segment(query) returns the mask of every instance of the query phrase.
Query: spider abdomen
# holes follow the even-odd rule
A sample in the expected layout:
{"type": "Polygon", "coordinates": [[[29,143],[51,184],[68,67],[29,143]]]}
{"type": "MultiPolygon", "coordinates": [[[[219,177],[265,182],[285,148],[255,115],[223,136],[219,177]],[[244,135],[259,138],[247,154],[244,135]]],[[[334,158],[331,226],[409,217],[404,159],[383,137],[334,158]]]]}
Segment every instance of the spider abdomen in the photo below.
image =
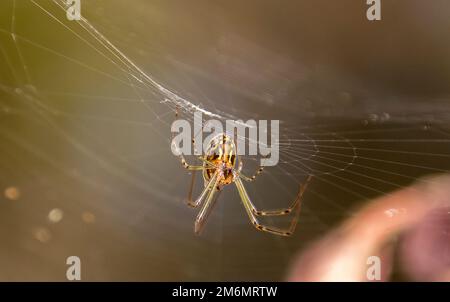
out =
{"type": "Polygon", "coordinates": [[[206,163],[204,165],[205,169],[203,174],[205,181],[209,181],[214,173],[219,169],[219,185],[227,185],[233,182],[234,179],[233,170],[236,163],[236,147],[232,139],[228,135],[224,134],[220,134],[213,138],[210,142],[205,154],[204,158],[206,162],[213,164],[210,169],[206,163]]]}

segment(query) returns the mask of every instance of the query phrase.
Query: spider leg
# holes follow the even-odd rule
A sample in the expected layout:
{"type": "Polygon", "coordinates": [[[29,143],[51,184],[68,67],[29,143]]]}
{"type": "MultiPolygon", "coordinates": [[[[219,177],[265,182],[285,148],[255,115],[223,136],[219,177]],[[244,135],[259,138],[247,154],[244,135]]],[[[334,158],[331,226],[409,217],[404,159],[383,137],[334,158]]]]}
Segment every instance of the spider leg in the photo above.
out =
{"type": "MultiPolygon", "coordinates": [[[[188,164],[184,156],[180,150],[178,157],[180,158],[180,159],[182,166],[186,169],[192,171],[203,170],[204,166],[194,165],[188,164]]],[[[210,166],[213,166],[213,164],[207,161],[202,157],[198,155],[198,159],[204,163],[205,163],[210,166]]],[[[197,151],[195,147],[195,139],[193,138],[191,142],[194,149],[194,154],[197,154],[197,151]]],[[[178,113],[179,107],[177,104],[175,112],[175,120],[178,116],[178,113]]],[[[179,151],[178,147],[174,144],[172,144],[172,147],[179,151]]],[[[174,137],[174,133],[172,133],[172,143],[173,141],[174,137]]]]}
{"type": "Polygon", "coordinates": [[[207,191],[207,187],[210,187],[209,192],[207,198],[200,211],[195,221],[194,230],[195,234],[200,234],[209,216],[213,209],[217,199],[218,195],[216,192],[221,192],[217,187],[219,183],[220,178],[216,172],[214,177],[211,178],[210,182],[203,192],[207,191]]]}
{"type": "MultiPolygon", "coordinates": [[[[238,176],[235,181],[238,191],[244,206],[249,217],[252,223],[255,228],[261,231],[267,232],[278,235],[285,236],[290,236],[294,231],[296,227],[301,208],[302,207],[298,206],[295,215],[290,224],[288,228],[284,229],[268,226],[264,225],[259,222],[256,215],[263,212],[257,210],[251,201],[248,195],[240,178],[238,176]]],[[[301,198],[301,195],[298,195],[292,207],[286,209],[292,209],[287,213],[283,213],[287,210],[264,211],[273,215],[281,215],[288,214],[299,202],[301,198]]],[[[304,193],[304,189],[300,191],[304,193]]],[[[270,214],[266,214],[267,217],[270,214]]]]}
{"type": "Polygon", "coordinates": [[[193,188],[195,181],[195,174],[193,174],[191,184],[190,190],[188,196],[188,205],[194,208],[198,207],[202,202],[208,195],[209,192],[217,186],[216,182],[219,180],[218,173],[219,172],[215,172],[209,181],[206,185],[202,192],[199,196],[194,202],[192,199],[193,188]]]}
{"type": "Polygon", "coordinates": [[[300,209],[302,198],[307,186],[312,178],[312,175],[309,175],[305,182],[300,185],[299,190],[295,199],[289,207],[285,208],[278,209],[272,210],[258,210],[252,203],[253,209],[253,213],[258,216],[276,216],[287,215],[291,213],[298,206],[300,209]]]}
{"type": "Polygon", "coordinates": [[[198,171],[194,170],[192,173],[191,182],[189,189],[187,200],[187,204],[192,207],[196,207],[195,202],[192,200],[193,190],[195,184],[196,172],[198,171]]]}
{"type": "Polygon", "coordinates": [[[243,165],[243,163],[239,154],[238,143],[238,139],[237,130],[235,127],[234,132],[234,136],[235,144],[237,151],[236,153],[238,161],[238,167],[237,172],[241,178],[249,182],[254,181],[258,175],[262,173],[264,169],[264,167],[262,166],[258,167],[257,171],[251,176],[250,177],[246,176],[243,174],[241,172],[243,165]]]}
{"type": "Polygon", "coordinates": [[[260,166],[255,173],[251,176],[250,177],[243,174],[240,170],[242,169],[241,165],[240,164],[240,169],[238,169],[238,173],[239,177],[240,177],[244,180],[248,182],[251,182],[255,180],[257,176],[258,176],[263,172],[264,168],[265,167],[260,166]]]}
{"type": "MultiPolygon", "coordinates": [[[[185,169],[192,171],[195,171],[202,170],[206,167],[197,165],[192,165],[187,163],[184,156],[180,153],[179,157],[182,165],[185,169]]],[[[201,157],[198,157],[199,160],[209,166],[213,168],[216,167],[212,163],[201,157]]]]}
{"type": "Polygon", "coordinates": [[[180,157],[181,163],[184,168],[188,170],[193,171],[203,170],[205,168],[202,166],[191,165],[187,163],[183,155],[178,156],[180,157]]]}

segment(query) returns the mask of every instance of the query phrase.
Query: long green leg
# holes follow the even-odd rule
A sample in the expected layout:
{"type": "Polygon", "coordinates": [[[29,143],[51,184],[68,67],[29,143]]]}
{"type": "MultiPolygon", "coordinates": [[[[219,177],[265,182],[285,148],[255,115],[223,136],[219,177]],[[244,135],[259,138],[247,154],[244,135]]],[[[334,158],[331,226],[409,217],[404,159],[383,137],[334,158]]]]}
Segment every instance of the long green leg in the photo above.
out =
{"type": "MultiPolygon", "coordinates": [[[[282,229],[274,227],[264,225],[259,222],[256,216],[256,213],[261,213],[261,211],[256,210],[255,206],[254,206],[249,197],[245,189],[241,179],[238,176],[235,181],[237,188],[245,209],[254,227],[261,231],[267,232],[278,235],[285,236],[290,236],[294,231],[296,227],[298,221],[298,217],[300,212],[300,207],[298,207],[294,217],[291,222],[290,226],[286,229],[282,229]]],[[[272,215],[284,215],[280,214],[278,210],[272,212],[276,214],[273,214],[269,211],[272,215]]],[[[283,214],[288,214],[287,212],[283,214]]]]}
{"type": "Polygon", "coordinates": [[[208,195],[211,190],[215,188],[217,180],[218,180],[218,172],[216,171],[213,175],[209,181],[206,185],[199,197],[194,201],[196,202],[189,202],[188,200],[188,204],[194,208],[199,206],[208,195]]]}
{"type": "Polygon", "coordinates": [[[195,223],[194,232],[197,234],[199,234],[203,228],[209,215],[210,214],[217,199],[218,198],[214,198],[215,194],[217,197],[216,192],[219,191],[217,188],[220,178],[217,171],[211,179],[207,187],[205,187],[204,193],[206,194],[205,190],[206,191],[209,186],[209,195],[208,193],[207,198],[200,211],[196,219],[195,223]]]}

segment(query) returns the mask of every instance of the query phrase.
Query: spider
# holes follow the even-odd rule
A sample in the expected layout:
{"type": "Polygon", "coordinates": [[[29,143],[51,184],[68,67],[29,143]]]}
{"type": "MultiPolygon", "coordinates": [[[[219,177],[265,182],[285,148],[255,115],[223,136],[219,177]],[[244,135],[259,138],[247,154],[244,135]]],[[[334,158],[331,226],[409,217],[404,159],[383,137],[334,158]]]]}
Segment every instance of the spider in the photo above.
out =
{"type": "MultiPolygon", "coordinates": [[[[307,178],[306,182],[300,185],[298,193],[296,197],[289,207],[275,210],[258,210],[254,205],[248,195],[244,186],[243,181],[251,182],[255,180],[257,176],[263,172],[263,167],[259,167],[255,174],[250,177],[246,176],[241,172],[243,164],[237,152],[236,144],[229,135],[223,133],[212,138],[204,155],[198,158],[202,161],[202,165],[192,165],[187,163],[184,156],[181,153],[179,156],[183,167],[192,172],[192,178],[188,195],[188,205],[194,208],[201,207],[195,221],[194,230],[195,234],[199,234],[203,228],[208,217],[211,212],[219,194],[224,187],[233,183],[236,185],[238,191],[242,202],[252,224],[257,230],[283,236],[291,236],[296,227],[301,207],[301,200],[306,188],[312,177],[310,174],[307,178]],[[288,228],[282,229],[261,224],[257,217],[260,216],[279,216],[291,214],[296,208],[295,215],[288,228]],[[196,200],[191,199],[195,182],[196,171],[202,171],[204,182],[204,189],[196,200]]],[[[195,144],[194,138],[191,143],[195,144]]]]}

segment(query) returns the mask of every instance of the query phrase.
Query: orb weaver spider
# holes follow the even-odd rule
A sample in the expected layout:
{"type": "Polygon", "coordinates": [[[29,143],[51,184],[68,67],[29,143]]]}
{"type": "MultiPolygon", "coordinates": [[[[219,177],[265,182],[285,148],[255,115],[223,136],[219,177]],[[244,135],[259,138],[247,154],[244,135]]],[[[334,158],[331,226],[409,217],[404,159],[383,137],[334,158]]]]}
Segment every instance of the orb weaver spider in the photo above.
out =
{"type": "MultiPolygon", "coordinates": [[[[179,155],[183,167],[193,173],[187,200],[188,205],[194,208],[202,206],[196,218],[194,228],[194,233],[199,234],[203,228],[208,217],[211,212],[219,194],[225,186],[235,183],[242,202],[252,224],[257,230],[283,236],[288,236],[292,235],[296,227],[301,208],[301,201],[306,188],[313,175],[309,175],[304,183],[300,185],[298,193],[296,197],[289,207],[275,210],[258,210],[252,202],[248,195],[244,186],[243,181],[252,182],[263,170],[262,166],[250,177],[244,175],[242,172],[243,163],[238,154],[236,144],[229,135],[223,133],[212,138],[204,155],[199,157],[203,164],[201,165],[192,165],[187,163],[183,154],[179,155]],[[284,229],[264,225],[259,222],[257,216],[279,216],[291,214],[296,208],[295,215],[291,221],[289,227],[284,229]],[[204,189],[195,201],[192,199],[193,189],[195,183],[196,171],[202,171],[204,182],[204,189]]],[[[195,146],[195,139],[191,141],[195,146]]],[[[175,115],[178,116],[178,110],[175,115]]]]}

